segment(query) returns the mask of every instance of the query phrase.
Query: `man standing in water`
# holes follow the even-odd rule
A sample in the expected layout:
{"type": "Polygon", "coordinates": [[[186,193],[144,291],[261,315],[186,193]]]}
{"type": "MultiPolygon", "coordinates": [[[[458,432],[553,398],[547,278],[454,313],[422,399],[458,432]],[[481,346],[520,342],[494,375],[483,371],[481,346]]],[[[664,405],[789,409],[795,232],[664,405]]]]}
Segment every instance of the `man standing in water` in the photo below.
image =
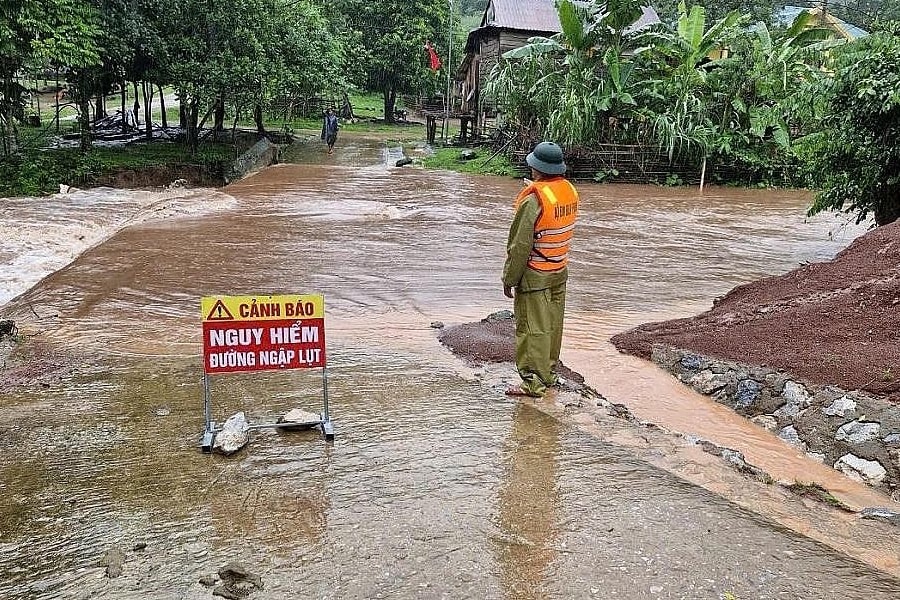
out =
{"type": "Polygon", "coordinates": [[[323,121],[323,126],[321,135],[321,139],[324,140],[328,147],[328,154],[333,154],[339,128],[339,122],[338,118],[334,113],[333,109],[327,108],[323,121]]]}
{"type": "Polygon", "coordinates": [[[541,142],[525,159],[531,168],[534,182],[526,181],[527,187],[518,195],[515,205],[516,212],[510,228],[502,280],[506,297],[513,298],[516,323],[516,366],[523,382],[506,390],[508,395],[541,397],[558,380],[554,371],[558,362],[562,337],[569,250],[578,209],[578,192],[564,176],[566,168],[561,148],[552,142],[541,142]]]}

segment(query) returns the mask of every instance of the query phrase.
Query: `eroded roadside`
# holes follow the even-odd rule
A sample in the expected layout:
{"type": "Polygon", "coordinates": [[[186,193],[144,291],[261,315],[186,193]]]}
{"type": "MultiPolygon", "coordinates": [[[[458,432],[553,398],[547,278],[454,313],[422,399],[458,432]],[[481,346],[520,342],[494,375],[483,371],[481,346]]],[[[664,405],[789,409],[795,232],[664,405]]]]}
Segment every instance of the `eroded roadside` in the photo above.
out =
{"type": "Polygon", "coordinates": [[[745,416],[816,460],[900,500],[900,377],[897,372],[900,358],[900,222],[867,232],[830,261],[807,264],[787,273],[737,287],[715,302],[711,310],[693,317],[646,324],[612,337],[618,350],[649,359],[697,391],[745,416]]]}
{"type": "MultiPolygon", "coordinates": [[[[583,376],[562,365],[565,383],[542,398],[521,401],[602,441],[626,448],[635,456],[684,480],[709,490],[750,511],[895,576],[900,576],[900,542],[895,533],[900,521],[893,516],[897,507],[889,498],[871,489],[848,482],[854,493],[839,498],[815,482],[777,480],[762,469],[748,462],[740,452],[693,436],[687,436],[639,419],[624,405],[612,402],[586,383],[583,376]]],[[[438,335],[441,342],[472,369],[472,376],[499,390],[516,377],[513,364],[514,348],[514,320],[510,312],[492,314],[481,321],[442,328],[438,335]]]]}

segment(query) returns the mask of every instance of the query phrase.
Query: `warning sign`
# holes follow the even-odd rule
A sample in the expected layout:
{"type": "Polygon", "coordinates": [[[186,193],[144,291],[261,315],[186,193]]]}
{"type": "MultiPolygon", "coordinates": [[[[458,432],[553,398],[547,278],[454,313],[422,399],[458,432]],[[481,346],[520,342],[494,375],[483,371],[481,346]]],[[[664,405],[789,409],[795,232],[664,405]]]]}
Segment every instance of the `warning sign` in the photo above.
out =
{"type": "Polygon", "coordinates": [[[282,296],[238,296],[204,297],[200,303],[203,322],[203,355],[205,372],[210,374],[267,370],[325,367],[324,298],[320,295],[286,295],[282,296]]]}
{"type": "Polygon", "coordinates": [[[234,318],[232,314],[222,300],[218,299],[208,314],[205,320],[233,320],[234,318]]]}

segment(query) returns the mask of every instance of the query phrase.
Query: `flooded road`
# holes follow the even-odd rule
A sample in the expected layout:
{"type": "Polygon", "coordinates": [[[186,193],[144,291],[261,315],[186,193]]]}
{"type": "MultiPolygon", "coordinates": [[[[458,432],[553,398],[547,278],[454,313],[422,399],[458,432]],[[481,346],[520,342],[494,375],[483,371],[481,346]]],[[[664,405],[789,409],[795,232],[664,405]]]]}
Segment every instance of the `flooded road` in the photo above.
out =
{"type": "MultiPolygon", "coordinates": [[[[482,378],[439,345],[429,322],[464,323],[509,306],[498,283],[516,181],[383,167],[377,147],[361,146],[315,164],[279,166],[211,195],[228,196],[213,213],[146,222],[123,230],[0,309],[77,366],[76,372],[48,388],[0,395],[0,598],[211,598],[198,579],[237,559],[262,576],[265,587],[252,598],[898,598],[900,587],[897,547],[890,528],[855,523],[866,562],[783,526],[815,515],[814,510],[777,519],[734,503],[761,492],[750,480],[727,497],[686,481],[629,450],[525,403],[508,400],[492,378],[482,378]],[[256,432],[248,448],[232,458],[201,455],[196,445],[202,428],[199,299],[203,295],[323,292],[326,299],[330,398],[338,438],[327,446],[316,433],[256,432]],[[113,545],[127,551],[123,577],[107,580],[97,559],[113,545]]],[[[641,417],[739,449],[780,479],[817,473],[815,465],[756,427],[742,431],[743,419],[712,408],[645,363],[614,353],[607,341],[611,334],[642,322],[697,312],[735,284],[831,256],[861,232],[833,218],[804,219],[805,193],[714,190],[701,197],[690,189],[586,185],[573,265],[563,358],[613,401],[626,403],[641,417]]],[[[293,406],[318,408],[321,380],[312,372],[214,377],[213,398],[217,420],[244,409],[253,420],[270,420],[293,406]]],[[[822,474],[864,504],[877,496],[822,467],[822,474]]],[[[701,470],[713,490],[721,466],[701,470]]]]}

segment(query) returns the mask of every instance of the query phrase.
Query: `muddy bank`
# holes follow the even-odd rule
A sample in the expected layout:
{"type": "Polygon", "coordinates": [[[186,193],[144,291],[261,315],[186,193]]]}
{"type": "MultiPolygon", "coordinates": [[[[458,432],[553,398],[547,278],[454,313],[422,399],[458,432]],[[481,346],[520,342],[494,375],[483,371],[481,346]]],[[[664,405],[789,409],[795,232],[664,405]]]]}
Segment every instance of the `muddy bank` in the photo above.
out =
{"type": "Polygon", "coordinates": [[[227,183],[226,176],[230,168],[230,163],[221,162],[207,165],[167,165],[149,166],[135,169],[125,168],[101,175],[95,178],[89,187],[140,188],[163,188],[180,179],[188,187],[221,187],[227,183]]]}
{"type": "Polygon", "coordinates": [[[900,483],[900,323],[900,222],[865,234],[829,262],[809,264],[782,276],[764,279],[738,287],[714,302],[712,310],[694,317],[644,325],[612,338],[618,350],[650,359],[699,392],[729,406],[760,425],[777,433],[783,440],[853,478],[897,496],[900,483]]]}
{"type": "Polygon", "coordinates": [[[714,303],[712,310],[694,317],[644,325],[614,337],[612,341],[619,350],[649,359],[654,344],[690,350],[702,355],[781,370],[813,385],[833,385],[845,390],[861,390],[896,404],[900,403],[900,226],[900,222],[871,231],[858,239],[831,261],[809,264],[781,276],[767,278],[737,287],[714,303]]]}
{"type": "Polygon", "coordinates": [[[37,342],[28,345],[24,345],[18,341],[9,338],[5,338],[0,341],[0,362],[4,367],[0,372],[0,393],[4,394],[57,386],[64,377],[72,375],[76,369],[76,361],[71,357],[63,356],[45,343],[37,342]]]}
{"type": "MultiPolygon", "coordinates": [[[[445,328],[441,323],[436,324],[441,330],[438,336],[439,341],[447,347],[456,355],[473,365],[508,362],[515,363],[515,319],[512,311],[504,310],[492,314],[478,322],[461,324],[445,328]]],[[[590,389],[585,385],[583,376],[567,367],[560,361],[557,370],[563,381],[557,386],[560,390],[581,393],[585,393],[590,389]]]]}
{"type": "Polygon", "coordinates": [[[243,178],[252,173],[279,162],[280,147],[265,137],[246,148],[234,161],[220,161],[204,164],[184,164],[156,165],[137,168],[123,168],[97,176],[91,181],[91,187],[140,188],[160,188],[168,186],[175,180],[188,187],[221,187],[243,178]]]}

